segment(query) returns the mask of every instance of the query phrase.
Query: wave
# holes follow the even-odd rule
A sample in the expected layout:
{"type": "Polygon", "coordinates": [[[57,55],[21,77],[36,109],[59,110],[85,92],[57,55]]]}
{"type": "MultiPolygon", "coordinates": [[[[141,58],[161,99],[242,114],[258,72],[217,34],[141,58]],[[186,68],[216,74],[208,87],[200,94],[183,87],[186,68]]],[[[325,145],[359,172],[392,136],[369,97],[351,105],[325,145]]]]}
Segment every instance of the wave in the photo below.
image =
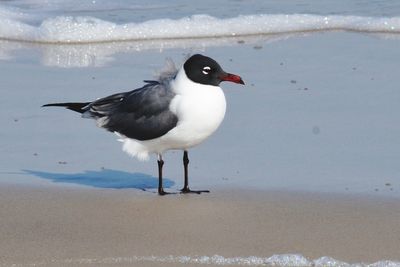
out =
{"type": "Polygon", "coordinates": [[[115,55],[125,53],[129,54],[142,52],[148,50],[154,50],[161,53],[165,50],[178,48],[188,51],[203,51],[209,47],[232,46],[245,44],[250,45],[254,45],[253,49],[262,49],[260,43],[265,44],[284,40],[298,36],[304,36],[304,34],[283,34],[281,35],[255,36],[223,38],[189,39],[144,40],[117,42],[87,43],[81,44],[42,44],[27,42],[0,40],[0,60],[8,61],[13,59],[18,56],[18,51],[24,50],[28,51],[34,49],[40,57],[40,63],[45,66],[68,68],[97,67],[101,67],[109,64],[115,60],[115,55]]]}
{"type": "MultiPolygon", "coordinates": [[[[376,262],[371,264],[363,263],[356,263],[352,264],[341,261],[326,256],[314,260],[310,260],[299,254],[280,254],[266,258],[253,256],[247,257],[224,257],[219,255],[209,256],[175,256],[171,255],[167,256],[139,256],[107,258],[97,259],[93,258],[71,259],[58,260],[54,259],[51,260],[51,264],[74,265],[89,265],[98,264],[117,265],[130,264],[144,262],[167,263],[180,264],[191,264],[221,266],[279,266],[284,267],[288,266],[307,267],[380,267],[400,267],[400,262],[391,261],[385,260],[376,262]]],[[[47,262],[42,262],[38,263],[33,263],[28,266],[39,265],[47,265],[47,262]]],[[[28,264],[13,264],[13,266],[27,266],[28,264]]]]}
{"type": "Polygon", "coordinates": [[[59,16],[47,18],[36,25],[29,24],[25,19],[30,15],[0,7],[0,39],[15,41],[54,44],[79,44],[147,40],[210,38],[233,37],[305,32],[339,30],[372,33],[400,34],[400,17],[370,17],[335,15],[325,16],[305,14],[292,14],[272,15],[268,14],[242,15],[231,18],[221,19],[206,15],[196,15],[179,19],[158,19],[137,23],[118,24],[93,17],[85,16],[59,16]]]}

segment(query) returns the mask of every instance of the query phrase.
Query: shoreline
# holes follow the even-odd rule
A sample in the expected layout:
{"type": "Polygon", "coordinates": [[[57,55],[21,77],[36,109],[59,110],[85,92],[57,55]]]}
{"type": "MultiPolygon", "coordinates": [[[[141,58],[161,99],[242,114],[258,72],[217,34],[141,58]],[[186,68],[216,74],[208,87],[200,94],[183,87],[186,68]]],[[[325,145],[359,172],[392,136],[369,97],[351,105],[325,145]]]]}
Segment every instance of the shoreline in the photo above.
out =
{"type": "Polygon", "coordinates": [[[203,195],[173,195],[160,197],[155,194],[133,190],[39,187],[9,186],[0,189],[0,215],[2,219],[0,233],[1,266],[64,266],[86,266],[90,264],[120,266],[134,266],[139,263],[143,266],[176,266],[186,260],[185,265],[192,266],[199,264],[219,265],[223,262],[228,265],[240,265],[240,261],[251,260],[254,264],[275,255],[299,255],[296,259],[301,261],[301,257],[311,262],[326,257],[352,263],[372,263],[385,260],[400,261],[397,249],[400,245],[398,222],[400,218],[400,204],[398,200],[390,198],[336,194],[255,191],[251,190],[221,189],[203,195]]]}
{"type": "MultiPolygon", "coordinates": [[[[50,47],[55,49],[30,49],[15,51],[13,45],[3,51],[2,84],[7,90],[1,116],[3,127],[0,160],[3,164],[0,175],[0,266],[180,266],[183,260],[186,266],[211,265],[236,265],[247,260],[254,265],[268,263],[269,258],[277,255],[289,265],[290,260],[317,265],[321,257],[332,257],[338,267],[340,261],[351,263],[372,263],[390,260],[399,266],[400,229],[399,172],[398,156],[399,146],[398,104],[399,94],[396,82],[398,40],[379,39],[374,35],[334,32],[287,39],[264,40],[217,47],[202,43],[177,46],[168,44],[163,50],[155,50],[158,44],[146,46],[147,50],[115,47],[50,47]],[[192,52],[201,52],[219,60],[226,69],[244,76],[249,87],[242,91],[224,84],[229,110],[219,131],[191,153],[190,180],[193,189],[211,189],[211,194],[159,196],[139,189],[154,188],[158,183],[156,161],[145,163],[134,160],[123,153],[113,134],[98,129],[94,124],[63,110],[45,111],[39,107],[49,102],[90,100],[140,86],[143,78],[150,78],[153,71],[163,65],[164,58],[171,57],[178,62],[184,55],[192,52]]],[[[165,154],[165,173],[171,192],[182,186],[182,156],[179,151],[165,154]]]]}

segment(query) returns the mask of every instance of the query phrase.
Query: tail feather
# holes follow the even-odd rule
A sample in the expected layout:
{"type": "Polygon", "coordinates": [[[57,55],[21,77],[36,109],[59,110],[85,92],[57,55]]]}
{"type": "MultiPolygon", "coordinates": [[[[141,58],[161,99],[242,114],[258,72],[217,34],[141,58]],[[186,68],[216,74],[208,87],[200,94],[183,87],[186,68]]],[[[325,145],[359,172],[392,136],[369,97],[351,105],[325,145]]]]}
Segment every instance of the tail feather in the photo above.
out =
{"type": "Polygon", "coordinates": [[[84,108],[90,104],[90,102],[83,102],[85,103],[79,102],[72,102],[70,103],[52,103],[43,105],[42,107],[48,107],[52,106],[59,107],[64,107],[73,111],[81,113],[83,113],[88,110],[84,108]]]}

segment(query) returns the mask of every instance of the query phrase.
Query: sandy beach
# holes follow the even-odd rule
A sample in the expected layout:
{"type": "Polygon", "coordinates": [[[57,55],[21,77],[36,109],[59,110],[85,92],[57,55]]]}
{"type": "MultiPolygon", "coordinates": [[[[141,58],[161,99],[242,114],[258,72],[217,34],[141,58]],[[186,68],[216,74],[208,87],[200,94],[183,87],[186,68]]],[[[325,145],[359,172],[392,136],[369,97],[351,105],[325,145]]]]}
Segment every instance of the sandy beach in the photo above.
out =
{"type": "MultiPolygon", "coordinates": [[[[0,236],[1,266],[158,266],[180,266],[177,259],[170,263],[166,260],[157,262],[164,257],[195,257],[221,255],[225,258],[236,257],[269,257],[276,254],[300,254],[310,260],[327,255],[341,261],[370,263],[386,259],[399,260],[400,232],[398,225],[400,214],[400,204],[398,200],[369,197],[301,193],[265,192],[232,189],[216,190],[210,194],[196,195],[174,195],[160,197],[153,193],[134,190],[97,190],[58,188],[28,188],[11,186],[0,190],[0,213],[1,221],[0,236]],[[152,256],[153,260],[144,258],[152,256]]],[[[194,262],[184,266],[196,266],[194,262]]]]}

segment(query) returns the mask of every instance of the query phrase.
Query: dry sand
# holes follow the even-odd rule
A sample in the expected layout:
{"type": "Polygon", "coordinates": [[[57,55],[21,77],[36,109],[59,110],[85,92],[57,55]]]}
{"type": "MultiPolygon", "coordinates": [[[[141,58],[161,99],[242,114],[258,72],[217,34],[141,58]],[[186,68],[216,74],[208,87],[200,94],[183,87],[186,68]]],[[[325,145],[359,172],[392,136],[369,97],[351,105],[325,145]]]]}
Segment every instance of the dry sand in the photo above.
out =
{"type": "Polygon", "coordinates": [[[135,257],[148,256],[164,257],[169,255],[182,256],[221,255],[225,257],[247,257],[252,256],[269,257],[275,254],[298,253],[310,259],[326,256],[349,262],[374,262],[386,259],[400,261],[400,201],[396,199],[382,199],[353,195],[345,195],[224,190],[214,190],[211,194],[193,195],[172,195],[160,197],[153,193],[134,190],[112,190],[84,189],[65,187],[33,187],[10,186],[0,189],[0,266],[58,266],[178,266],[178,263],[160,263],[140,260],[135,257]]]}

